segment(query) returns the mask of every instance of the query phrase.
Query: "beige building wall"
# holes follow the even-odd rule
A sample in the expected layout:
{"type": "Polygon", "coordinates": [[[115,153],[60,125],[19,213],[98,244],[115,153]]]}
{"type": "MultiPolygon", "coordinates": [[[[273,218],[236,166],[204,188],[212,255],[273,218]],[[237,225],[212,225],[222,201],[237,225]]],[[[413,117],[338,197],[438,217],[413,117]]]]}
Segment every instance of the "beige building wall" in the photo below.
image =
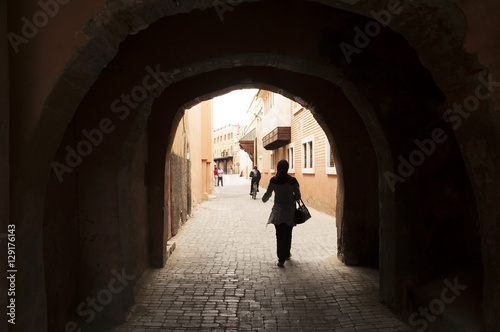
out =
{"type": "Polygon", "coordinates": [[[189,161],[190,168],[189,173],[190,178],[187,182],[190,192],[191,208],[193,208],[203,200],[207,200],[212,191],[212,150],[212,100],[205,101],[185,111],[184,117],[179,122],[172,147],[172,153],[182,157],[189,161]]]}
{"type": "Polygon", "coordinates": [[[193,208],[202,200],[203,180],[203,173],[205,170],[202,159],[202,151],[203,143],[201,130],[202,124],[201,117],[202,109],[202,105],[199,104],[188,110],[187,114],[189,127],[188,132],[189,155],[186,157],[190,160],[191,170],[190,168],[191,182],[191,204],[193,208]]]}
{"type": "Polygon", "coordinates": [[[213,168],[213,162],[212,157],[213,153],[212,148],[212,136],[213,114],[213,102],[212,100],[201,103],[200,129],[201,137],[201,171],[202,177],[201,182],[202,188],[201,190],[202,200],[208,200],[208,195],[212,193],[213,183],[212,184],[213,168]]]}
{"type": "Polygon", "coordinates": [[[300,184],[303,195],[308,205],[318,210],[331,215],[335,215],[337,183],[337,175],[334,169],[327,168],[327,162],[330,157],[330,152],[329,143],[326,135],[309,110],[302,108],[292,116],[292,136],[291,143],[288,147],[294,149],[294,169],[289,173],[296,177],[300,184]],[[312,141],[313,149],[312,153],[313,166],[312,170],[304,165],[308,160],[306,154],[310,154],[305,147],[303,146],[312,141]]]}

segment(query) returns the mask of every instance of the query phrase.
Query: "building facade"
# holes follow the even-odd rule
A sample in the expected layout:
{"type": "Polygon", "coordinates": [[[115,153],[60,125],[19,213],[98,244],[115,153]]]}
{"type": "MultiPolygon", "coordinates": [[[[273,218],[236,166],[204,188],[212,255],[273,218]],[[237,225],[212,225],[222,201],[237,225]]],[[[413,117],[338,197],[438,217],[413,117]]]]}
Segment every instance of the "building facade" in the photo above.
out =
{"type": "Polygon", "coordinates": [[[334,159],[333,150],[327,136],[310,111],[299,104],[279,94],[259,89],[247,112],[249,116],[249,123],[245,128],[245,134],[239,142],[262,173],[261,186],[266,187],[271,177],[276,175],[276,165],[280,160],[285,159],[289,162],[289,173],[298,179],[305,204],[330,215],[335,215],[337,183],[337,173],[334,159]]]}
{"type": "Polygon", "coordinates": [[[213,130],[213,159],[214,165],[218,168],[222,168],[225,174],[239,174],[241,170],[238,152],[239,150],[240,125],[232,124],[227,125],[213,130]]]}

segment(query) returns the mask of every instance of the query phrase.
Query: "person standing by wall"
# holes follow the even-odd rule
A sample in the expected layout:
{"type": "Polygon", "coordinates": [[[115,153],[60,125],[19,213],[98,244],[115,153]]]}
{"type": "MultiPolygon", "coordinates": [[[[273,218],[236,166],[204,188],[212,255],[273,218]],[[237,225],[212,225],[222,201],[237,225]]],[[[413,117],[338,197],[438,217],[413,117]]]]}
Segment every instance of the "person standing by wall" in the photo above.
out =
{"type": "Polygon", "coordinates": [[[220,167],[219,166],[218,173],[218,184],[220,183],[221,186],[223,186],[223,176],[224,172],[222,168],[220,167]]]}
{"type": "Polygon", "coordinates": [[[214,165],[214,185],[217,186],[218,186],[218,173],[217,166],[214,165]]]}
{"type": "Polygon", "coordinates": [[[277,266],[284,267],[285,261],[289,259],[291,255],[290,253],[292,238],[292,231],[295,224],[294,220],[295,206],[295,201],[301,199],[301,195],[298,181],[293,177],[288,174],[289,165],[286,160],[280,160],[277,165],[277,175],[271,178],[267,190],[261,199],[264,203],[268,201],[274,191],[275,194],[274,203],[268,222],[274,224],[276,229],[277,251],[278,261],[277,266]]]}

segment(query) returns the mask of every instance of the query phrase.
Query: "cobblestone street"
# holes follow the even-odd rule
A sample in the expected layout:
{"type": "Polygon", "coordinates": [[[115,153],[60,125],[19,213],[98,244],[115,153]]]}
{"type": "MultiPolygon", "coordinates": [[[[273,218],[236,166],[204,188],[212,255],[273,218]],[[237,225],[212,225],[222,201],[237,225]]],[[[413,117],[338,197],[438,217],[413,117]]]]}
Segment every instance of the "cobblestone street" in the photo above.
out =
{"type": "Polygon", "coordinates": [[[190,219],[170,242],[175,242],[175,249],[165,268],[146,272],[136,287],[136,303],[132,308],[125,322],[110,330],[119,332],[132,331],[247,331],[251,330],[288,331],[413,331],[387,309],[378,302],[378,271],[374,269],[344,266],[336,257],[336,231],[334,218],[311,209],[312,218],[304,224],[294,228],[291,260],[286,262],[284,269],[277,266],[274,226],[266,224],[273,203],[260,201],[265,189],[261,188],[256,201],[249,197],[250,182],[236,176],[225,176],[224,187],[215,187],[210,199],[195,208],[190,219]]]}

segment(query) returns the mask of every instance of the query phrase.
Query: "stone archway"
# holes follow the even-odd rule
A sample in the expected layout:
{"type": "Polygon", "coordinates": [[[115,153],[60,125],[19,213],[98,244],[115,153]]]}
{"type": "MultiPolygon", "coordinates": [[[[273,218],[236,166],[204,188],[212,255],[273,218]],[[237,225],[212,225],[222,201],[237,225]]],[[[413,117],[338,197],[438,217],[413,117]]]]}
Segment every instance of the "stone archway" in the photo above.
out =
{"type": "MultiPolygon", "coordinates": [[[[314,39],[324,48],[313,54],[301,54],[301,52],[296,52],[301,59],[310,57],[311,62],[326,63],[326,74],[330,74],[333,72],[340,72],[341,75],[335,73],[336,78],[335,83],[343,87],[344,92],[353,103],[358,104],[357,111],[361,113],[371,138],[375,145],[375,149],[383,149],[385,144],[390,148],[391,152],[386,155],[382,153],[377,154],[380,173],[383,170],[394,170],[398,167],[397,156],[406,152],[411,152],[412,148],[410,145],[409,137],[415,138],[419,134],[425,134],[426,132],[415,132],[407,133],[406,141],[402,146],[398,146],[398,134],[395,135],[389,131],[387,125],[376,123],[384,116],[391,113],[391,109],[384,105],[384,97],[375,98],[374,94],[370,94],[370,89],[374,87],[375,78],[378,73],[389,72],[390,67],[383,61],[381,61],[381,57],[385,55],[384,50],[391,42],[397,42],[397,45],[405,45],[398,49],[399,51],[412,49],[405,42],[390,30],[382,32],[377,43],[372,50],[366,50],[362,54],[363,58],[356,64],[361,67],[367,61],[367,57],[378,56],[379,63],[382,67],[375,71],[369,67],[363,67],[369,74],[367,79],[360,76],[360,70],[356,73],[344,72],[345,68],[335,62],[343,60],[330,53],[336,44],[334,42],[339,35],[335,34],[337,30],[326,27],[326,29],[321,30],[321,35],[322,40],[314,39]],[[355,89],[347,89],[354,84],[360,85],[355,89]],[[359,107],[359,104],[366,104],[366,108],[359,107]],[[368,113],[362,114],[363,109],[368,113]]],[[[471,135],[463,130],[458,133],[457,137],[464,147],[463,156],[470,175],[470,178],[474,180],[472,184],[476,195],[480,217],[482,222],[489,226],[484,229],[491,229],[497,214],[491,214],[490,211],[496,211],[493,207],[492,203],[495,197],[494,186],[490,185],[486,186],[486,189],[481,186],[485,183],[483,176],[488,173],[493,174],[494,163],[485,163],[489,170],[485,173],[474,172],[475,169],[482,168],[486,159],[493,155],[493,161],[497,160],[497,151],[492,149],[491,155],[477,155],[480,151],[473,151],[470,143],[471,135]],[[485,199],[480,201],[479,197],[485,199]]],[[[468,88],[475,87],[475,76],[472,74],[478,74],[473,70],[469,76],[468,86],[464,86],[461,90],[454,90],[446,83],[449,81],[447,71],[438,67],[437,61],[431,59],[434,57],[440,57],[446,55],[440,50],[427,50],[428,44],[433,41],[426,41],[420,44],[412,41],[417,38],[416,30],[418,26],[416,23],[412,28],[402,27],[403,20],[397,21],[395,19],[391,27],[400,33],[415,46],[414,47],[418,52],[419,59],[429,68],[433,78],[445,93],[445,95],[449,100],[464,99],[471,94],[468,88]]],[[[393,239],[398,237],[398,225],[396,228],[396,221],[401,221],[410,216],[410,212],[406,207],[397,207],[409,202],[405,199],[414,196],[408,192],[412,189],[405,187],[396,193],[400,198],[394,199],[393,194],[387,190],[384,182],[380,180],[381,218],[386,221],[383,228],[383,234],[389,239],[393,239]]],[[[392,288],[389,286],[395,282],[400,282],[405,275],[401,275],[402,271],[396,271],[396,266],[403,258],[384,256],[381,263],[387,274],[383,274],[384,284],[381,288],[383,301],[396,310],[405,300],[404,290],[398,287],[392,288]]],[[[43,151],[47,152],[47,156],[51,156],[57,145],[62,134],[62,130],[73,116],[71,112],[75,108],[68,107],[69,112],[65,115],[57,118],[61,119],[58,126],[57,135],[53,135],[52,141],[47,142],[46,138],[49,128],[53,127],[52,122],[55,117],[49,114],[44,120],[46,125],[42,125],[38,135],[33,136],[45,146],[43,151]]],[[[100,69],[90,71],[94,76],[85,74],[87,80],[83,83],[72,85],[80,88],[74,89],[79,93],[86,92],[86,90],[93,82],[92,89],[105,86],[108,87],[115,82],[111,79],[110,70],[114,68],[107,68],[99,78],[96,77],[100,69]]],[[[435,114],[439,108],[439,104],[443,102],[438,92],[435,96],[432,88],[422,93],[433,100],[428,107],[428,111],[419,121],[431,125],[430,129],[434,129],[434,126],[439,126],[439,117],[435,114]]],[[[47,103],[47,109],[58,109],[63,95],[62,91],[69,85],[66,79],[76,73],[76,68],[69,68],[65,74],[69,76],[62,78],[54,91],[54,93],[47,103]]],[[[334,11],[337,18],[342,17],[351,24],[344,28],[336,27],[343,33],[349,33],[353,25],[360,24],[365,26],[369,21],[361,17],[347,13],[334,11]]],[[[27,233],[27,238],[33,240],[31,247],[27,247],[25,253],[26,258],[31,252],[36,252],[36,248],[41,248],[40,239],[36,232],[40,230],[39,225],[34,225],[32,231],[22,230],[27,233]]],[[[369,9],[376,5],[375,1],[370,3],[350,6],[342,3],[336,5],[350,11],[356,11],[369,17],[369,9]]],[[[22,205],[20,201],[15,206],[15,210],[18,214],[21,223],[32,226],[30,220],[39,220],[36,216],[36,212],[28,213],[22,213],[22,205]]],[[[454,163],[461,162],[456,150],[458,145],[450,140],[445,153],[454,163]]],[[[251,52],[245,53],[239,53],[242,60],[235,62],[227,62],[228,68],[241,66],[246,60],[250,61],[256,59],[255,54],[251,52]]],[[[14,200],[26,190],[31,190],[29,178],[25,183],[21,182],[16,184],[14,192],[14,200]]],[[[383,242],[383,251],[395,253],[399,249],[401,244],[396,241],[383,242]]],[[[25,288],[35,294],[40,294],[41,298],[44,298],[42,289],[43,279],[36,283],[31,287],[25,288]]],[[[124,76],[132,80],[139,79],[139,81],[144,74],[143,70],[136,64],[135,71],[128,76],[124,76]]],[[[482,111],[475,114],[481,114],[480,118],[475,118],[473,121],[481,124],[487,126],[489,117],[487,112],[482,111]]],[[[494,245],[491,241],[493,232],[483,233],[483,247],[488,248],[494,245]],[[484,239],[490,239],[485,242],[484,239]]],[[[45,159],[42,158],[38,155],[26,159],[25,161],[36,160],[41,162],[42,166],[46,167],[51,162],[50,157],[45,159]]],[[[125,137],[133,124],[127,124],[127,126],[117,129],[117,136],[125,137]]],[[[107,91],[111,97],[115,91],[118,95],[123,91],[132,91],[125,86],[119,88],[113,87],[107,91]]],[[[106,178],[106,174],[111,177],[116,166],[115,162],[101,173],[102,178],[106,178]]],[[[209,58],[212,56],[213,63],[226,60],[227,58],[218,56],[217,52],[213,53],[209,53],[204,55],[209,58]]],[[[35,207],[33,211],[39,211],[43,210],[39,202],[35,204],[37,199],[24,201],[23,204],[31,204],[35,207]]],[[[458,167],[457,173],[444,180],[446,184],[454,182],[456,176],[465,174],[460,171],[462,167],[458,167]]],[[[34,197],[44,197],[44,189],[43,182],[40,187],[36,187],[34,197]]],[[[488,277],[486,279],[486,287],[490,287],[490,284],[495,271],[486,268],[488,277]]],[[[260,4],[240,4],[242,11],[252,10],[260,4]]],[[[318,18],[324,18],[322,10],[312,8],[310,13],[317,12],[310,17],[318,18]]],[[[119,53],[114,61],[124,61],[123,64],[128,64],[130,60],[127,56],[123,57],[123,53],[119,53]]],[[[40,271],[40,264],[36,264],[34,269],[27,267],[23,273],[28,273],[32,270],[36,276],[40,271]]],[[[271,67],[279,67],[279,63],[273,62],[282,58],[277,56],[276,60],[268,59],[265,64],[271,67]]],[[[395,91],[381,91],[378,89],[382,96],[387,98],[396,96],[395,91]]],[[[87,118],[83,122],[76,124],[81,127],[76,129],[77,131],[87,124],[92,125],[92,117],[87,118]]],[[[452,53],[460,46],[452,40],[450,42],[451,48],[444,51],[452,53]]],[[[44,173],[43,169],[37,174],[34,172],[28,173],[33,176],[32,180],[42,178],[44,173]]],[[[189,63],[190,59],[183,59],[179,62],[185,61],[189,64],[191,69],[195,70],[198,68],[196,62],[189,63]]],[[[265,7],[269,11],[274,10],[278,11],[279,4],[271,6],[268,2],[265,7]]],[[[199,13],[197,12],[189,15],[198,15],[195,19],[207,20],[203,12],[199,13]]],[[[424,77],[422,76],[419,83],[432,81],[431,77],[424,77]]],[[[439,174],[440,169],[429,166],[425,171],[435,171],[439,174]]],[[[299,71],[298,67],[292,65],[287,69],[292,72],[299,71]]],[[[80,106],[80,114],[84,114],[82,110],[86,110],[85,100],[80,106]]],[[[491,127],[483,132],[483,135],[490,135],[494,127],[491,127]]],[[[410,17],[415,20],[420,17],[421,13],[416,12],[410,17]]],[[[235,11],[233,21],[244,15],[235,11]]],[[[100,112],[92,110],[94,119],[99,118],[100,112]]],[[[135,39],[136,44],[142,46],[148,43],[135,39]]],[[[468,184],[460,184],[454,188],[458,191],[468,184]]],[[[429,16],[427,21],[419,24],[424,24],[429,21],[433,20],[436,16],[429,16]]],[[[29,284],[29,277],[23,277],[23,283],[29,284]]],[[[446,14],[446,10],[455,10],[453,7],[443,9],[441,13],[446,14]]],[[[492,257],[487,256],[482,258],[487,262],[491,261],[492,257]]],[[[414,180],[418,179],[425,174],[415,174],[414,180]]],[[[42,257],[38,256],[35,260],[39,263],[43,262],[42,257]]],[[[423,188],[419,195],[425,195],[427,189],[423,188]]],[[[285,47],[282,51],[287,52],[293,51],[285,47]]],[[[147,29],[154,34],[155,27],[147,29]]],[[[310,66],[304,65],[302,69],[311,69],[310,66]]],[[[399,113],[392,109],[394,117],[399,113]]],[[[457,62],[453,65],[460,64],[461,60],[457,58],[457,62]]],[[[314,4],[307,4],[306,7],[314,7],[314,4]]],[[[24,298],[29,299],[30,295],[24,294],[24,298]]],[[[422,10],[422,15],[425,14],[427,7],[422,10]]],[[[405,96],[399,96],[402,103],[405,96]]],[[[40,318],[43,322],[43,313],[40,313],[40,318]]],[[[108,60],[104,59],[102,65],[106,64],[108,60]]],[[[171,83],[174,85],[177,79],[173,79],[171,83]]],[[[463,81],[461,77],[454,81],[463,81]]],[[[116,145],[120,139],[114,139],[116,145]]],[[[31,308],[27,306],[25,311],[29,311],[31,308]]],[[[401,105],[392,105],[396,108],[402,106],[401,105]]],[[[466,126],[473,126],[472,121],[466,126]]],[[[109,111],[110,103],[106,103],[107,106],[109,111]]],[[[158,62],[150,61],[153,65],[158,62]]],[[[96,155],[91,158],[100,158],[96,155]]],[[[413,86],[407,82],[408,87],[413,86]]],[[[144,63],[149,63],[144,58],[144,63]]],[[[488,183],[490,184],[497,180],[493,178],[494,181],[488,183]]],[[[491,304],[491,309],[496,305],[491,304]]],[[[162,22],[158,22],[157,28],[162,22]]],[[[392,84],[387,86],[394,88],[392,84]]],[[[93,104],[87,102],[87,106],[93,104]]],[[[378,178],[382,179],[381,173],[378,178]]],[[[271,54],[272,50],[267,49],[271,54]]],[[[123,48],[120,52],[125,52],[123,48]]],[[[495,300],[490,298],[490,302],[495,300]]],[[[404,230],[405,226],[399,231],[404,230]]],[[[412,225],[411,222],[406,225],[412,225]]],[[[134,39],[132,35],[130,39],[134,39]]],[[[149,53],[145,58],[149,57],[149,53]]],[[[150,59],[154,59],[153,55],[150,59]]],[[[128,66],[125,70],[129,70],[128,66]]],[[[396,70],[393,74],[397,74],[396,70]]],[[[100,111],[104,111],[104,107],[100,111]]],[[[78,75],[75,77],[82,77],[78,75]]]]}
{"type": "MultiPolygon", "coordinates": [[[[347,192],[349,202],[340,206],[359,228],[365,228],[364,232],[373,238],[371,245],[356,246],[352,243],[345,252],[360,263],[367,259],[362,251],[377,252],[378,246],[376,238],[378,236],[376,162],[369,138],[359,117],[344,97],[339,89],[327,81],[301,74],[291,73],[281,70],[256,67],[240,67],[239,70],[226,69],[200,75],[175,83],[156,100],[148,128],[148,148],[144,149],[144,145],[126,146],[124,152],[128,157],[118,154],[113,158],[120,161],[130,159],[133,154],[131,147],[137,151],[148,150],[149,156],[148,162],[150,171],[149,210],[151,257],[154,266],[162,266],[164,262],[166,240],[164,232],[165,195],[163,191],[165,180],[165,167],[171,128],[176,126],[181,115],[176,111],[165,112],[164,109],[179,110],[196,97],[208,98],[216,95],[227,86],[240,85],[249,78],[258,82],[265,82],[266,89],[277,90],[276,85],[287,89],[287,94],[300,100],[315,110],[337,108],[339,115],[344,113],[343,121],[336,121],[336,126],[329,129],[335,133],[336,140],[343,143],[352,139],[353,134],[357,135],[356,142],[350,142],[348,146],[367,152],[363,155],[364,163],[353,163],[347,151],[342,151],[339,156],[346,154],[343,163],[351,170],[345,181],[352,190],[347,192]],[[366,208],[371,207],[373,213],[370,224],[364,225],[354,219],[367,220],[358,213],[357,204],[363,201],[366,208]],[[356,181],[363,182],[363,195],[353,189],[360,188],[356,181]],[[302,84],[307,82],[307,86],[316,87],[305,92],[302,84]],[[321,100],[319,96],[326,93],[330,96],[329,100],[321,100]],[[332,89],[336,89],[336,99],[332,99],[332,89]],[[221,81],[213,86],[206,83],[221,81]],[[367,191],[368,185],[371,181],[371,190],[367,191]],[[272,79],[280,75],[280,79],[272,79]],[[313,99],[314,103],[306,102],[313,99]],[[367,168],[372,171],[364,172],[367,168]]],[[[88,243],[85,256],[93,258],[93,263],[83,261],[85,272],[76,273],[75,278],[90,280],[95,280],[97,275],[104,275],[99,283],[104,283],[109,276],[106,270],[117,269],[122,266],[108,261],[108,256],[121,257],[120,262],[130,261],[130,253],[137,244],[125,241],[124,235],[116,234],[114,240],[108,238],[107,245],[122,249],[114,252],[108,247],[108,255],[97,259],[97,253],[103,246],[95,243],[90,247],[89,237],[106,236],[116,228],[130,227],[127,223],[128,210],[134,201],[124,201],[122,205],[117,206],[113,205],[114,195],[122,195],[115,187],[115,176],[105,176],[98,173],[103,171],[85,167],[78,172],[83,175],[85,180],[80,184],[94,188],[91,195],[80,196],[79,207],[85,211],[93,204],[89,199],[98,195],[94,190],[104,191],[105,195],[99,194],[100,202],[118,211],[117,224],[113,226],[106,226],[106,231],[95,232],[95,229],[82,239],[76,241],[88,243]],[[93,178],[97,178],[100,186],[95,187],[93,178]],[[109,182],[103,186],[103,179],[107,177],[109,182]],[[125,250],[125,242],[131,247],[125,250]],[[96,270],[95,265],[105,267],[96,270]],[[110,196],[111,200],[103,197],[110,196]]],[[[67,270],[60,263],[47,265],[51,275],[58,269],[67,270]]],[[[127,307],[130,303],[129,296],[119,302],[112,301],[118,306],[127,307]]],[[[91,161],[94,165],[102,165],[108,157],[103,152],[97,162],[91,161]]],[[[59,305],[72,301],[64,297],[50,301],[59,305]]],[[[136,127],[129,136],[138,137],[144,128],[136,127]]],[[[86,290],[75,290],[73,292],[92,293],[92,286],[88,285],[86,290]]],[[[64,145],[60,145],[61,158],[64,156],[64,145]]],[[[123,172],[119,166],[116,174],[120,177],[123,172]]],[[[132,184],[122,183],[122,188],[125,189],[132,184]]],[[[60,289],[61,283],[49,283],[60,289]]],[[[251,84],[247,83],[246,87],[255,87],[257,83],[251,84]]],[[[100,216],[108,220],[109,214],[100,216]]],[[[128,272],[134,270],[125,265],[128,272]]],[[[89,99],[100,100],[93,97],[89,95],[89,99]]],[[[141,120],[142,115],[138,115],[136,119],[141,120]]],[[[52,257],[57,262],[63,260],[52,257]]],[[[78,144],[78,140],[69,145],[78,144]]],[[[110,317],[119,318],[110,313],[110,317]]],[[[60,191],[56,196],[63,196],[60,191]]],[[[127,172],[131,166],[126,166],[127,172]]],[[[56,292],[47,289],[52,294],[56,292]]]]}

